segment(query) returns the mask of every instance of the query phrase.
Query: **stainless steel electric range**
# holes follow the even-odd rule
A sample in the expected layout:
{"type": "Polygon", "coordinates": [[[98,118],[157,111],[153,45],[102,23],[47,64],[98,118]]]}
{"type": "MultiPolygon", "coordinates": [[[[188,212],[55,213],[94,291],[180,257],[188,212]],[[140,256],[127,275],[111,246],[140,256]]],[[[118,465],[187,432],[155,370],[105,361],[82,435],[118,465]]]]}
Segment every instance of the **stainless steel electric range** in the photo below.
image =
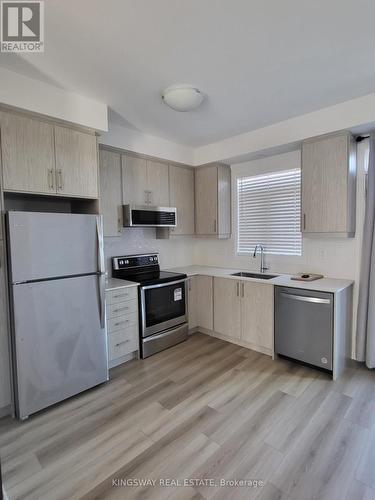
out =
{"type": "Polygon", "coordinates": [[[187,339],[188,333],[187,301],[186,284],[187,278],[186,274],[168,272],[160,270],[158,254],[144,254],[140,255],[131,255],[112,258],[112,274],[114,278],[123,279],[139,283],[139,314],[141,357],[145,358],[183,341],[187,339]]]}

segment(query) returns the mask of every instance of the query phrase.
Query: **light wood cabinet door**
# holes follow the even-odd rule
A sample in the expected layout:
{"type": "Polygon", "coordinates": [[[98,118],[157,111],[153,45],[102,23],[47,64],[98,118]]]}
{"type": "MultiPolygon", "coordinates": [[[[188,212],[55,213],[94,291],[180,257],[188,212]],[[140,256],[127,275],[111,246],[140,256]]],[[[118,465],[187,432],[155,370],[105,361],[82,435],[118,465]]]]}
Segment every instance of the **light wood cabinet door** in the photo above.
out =
{"type": "Polygon", "coordinates": [[[151,160],[147,160],[147,183],[149,194],[149,204],[153,206],[168,207],[170,206],[169,193],[169,172],[168,165],[166,164],[151,160]]]}
{"type": "Polygon", "coordinates": [[[194,277],[196,288],[197,319],[198,326],[209,330],[213,330],[213,278],[209,276],[203,276],[199,275],[194,277]]]}
{"type": "Polygon", "coordinates": [[[217,192],[218,181],[218,174],[216,165],[197,169],[195,176],[195,226],[196,234],[201,235],[217,235],[218,190],[217,192]]]}
{"type": "Polygon", "coordinates": [[[241,339],[249,344],[270,350],[273,350],[273,335],[274,313],[274,294],[273,285],[254,282],[241,281],[241,314],[242,318],[241,339]]]}
{"type": "Polygon", "coordinates": [[[123,202],[125,204],[146,205],[148,202],[148,198],[147,169],[146,160],[128,155],[121,155],[122,169],[122,180],[123,202]]]}
{"type": "Polygon", "coordinates": [[[241,311],[240,288],[240,283],[236,280],[225,278],[220,278],[214,277],[214,331],[232,338],[239,339],[241,335],[241,311]]]}
{"type": "Polygon", "coordinates": [[[8,346],[8,327],[7,304],[6,300],[7,294],[7,287],[5,269],[5,256],[4,243],[0,241],[0,408],[3,408],[11,404],[10,377],[9,349],[8,346]]]}
{"type": "Polygon", "coordinates": [[[349,206],[351,202],[350,198],[353,172],[349,170],[349,137],[347,133],[334,136],[330,136],[304,142],[302,146],[302,212],[301,231],[308,233],[345,233],[352,232],[349,206]]]}
{"type": "Polygon", "coordinates": [[[55,145],[56,165],[57,193],[61,195],[88,198],[98,198],[98,176],[97,141],[95,135],[71,129],[65,127],[55,126],[55,145]]]}
{"type": "Polygon", "coordinates": [[[31,118],[4,112],[0,112],[0,117],[2,160],[3,168],[3,189],[11,191],[50,194],[56,194],[55,171],[54,138],[53,125],[31,118]]]}
{"type": "Polygon", "coordinates": [[[100,207],[103,218],[104,236],[119,236],[122,232],[123,219],[122,215],[121,164],[121,158],[119,153],[106,150],[100,148],[99,155],[100,192],[100,207]]]}
{"type": "Polygon", "coordinates": [[[170,200],[170,206],[177,208],[177,228],[171,228],[171,233],[175,235],[194,235],[194,171],[191,169],[169,165],[169,172],[170,200]]]}

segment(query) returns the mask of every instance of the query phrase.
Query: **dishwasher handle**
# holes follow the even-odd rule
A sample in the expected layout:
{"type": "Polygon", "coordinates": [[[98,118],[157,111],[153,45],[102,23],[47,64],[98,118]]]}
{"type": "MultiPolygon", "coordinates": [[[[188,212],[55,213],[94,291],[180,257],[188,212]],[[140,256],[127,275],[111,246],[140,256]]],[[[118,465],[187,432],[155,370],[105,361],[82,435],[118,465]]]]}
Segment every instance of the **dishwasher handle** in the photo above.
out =
{"type": "Polygon", "coordinates": [[[294,300],[305,302],[320,304],[331,304],[331,300],[322,298],[305,296],[298,295],[282,292],[279,294],[283,297],[288,298],[294,300]]]}

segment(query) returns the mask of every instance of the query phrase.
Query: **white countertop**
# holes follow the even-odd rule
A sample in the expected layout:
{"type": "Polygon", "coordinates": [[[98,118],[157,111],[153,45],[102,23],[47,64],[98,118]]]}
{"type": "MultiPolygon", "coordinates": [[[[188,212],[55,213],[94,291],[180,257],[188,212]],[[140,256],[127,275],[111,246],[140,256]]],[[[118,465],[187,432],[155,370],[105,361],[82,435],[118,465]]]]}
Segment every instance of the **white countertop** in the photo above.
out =
{"type": "Polygon", "coordinates": [[[112,278],[107,278],[106,281],[105,286],[105,290],[107,291],[116,289],[123,288],[138,286],[138,283],[130,281],[120,279],[112,278]]]}
{"type": "Polygon", "coordinates": [[[310,282],[290,280],[292,275],[274,273],[270,271],[265,274],[279,274],[276,278],[269,279],[267,280],[255,278],[250,278],[235,276],[231,276],[231,274],[242,271],[245,272],[258,272],[253,270],[231,269],[217,267],[192,265],[190,266],[169,269],[167,271],[184,273],[189,276],[202,275],[217,277],[225,277],[238,280],[244,280],[270,284],[280,286],[284,286],[302,289],[328,292],[332,293],[336,293],[352,285],[354,282],[350,280],[327,278],[323,278],[310,282]]]}

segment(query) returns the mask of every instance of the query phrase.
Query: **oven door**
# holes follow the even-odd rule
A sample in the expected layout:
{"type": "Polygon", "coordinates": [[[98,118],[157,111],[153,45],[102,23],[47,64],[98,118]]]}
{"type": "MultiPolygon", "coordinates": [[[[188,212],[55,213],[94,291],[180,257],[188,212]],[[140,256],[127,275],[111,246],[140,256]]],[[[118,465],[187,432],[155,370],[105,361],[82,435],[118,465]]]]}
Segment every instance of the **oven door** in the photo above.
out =
{"type": "Polygon", "coordinates": [[[183,279],[171,282],[146,286],[141,286],[140,290],[141,296],[141,333],[142,337],[146,337],[172,327],[183,323],[187,321],[187,301],[185,284],[187,279],[183,279]]]}

